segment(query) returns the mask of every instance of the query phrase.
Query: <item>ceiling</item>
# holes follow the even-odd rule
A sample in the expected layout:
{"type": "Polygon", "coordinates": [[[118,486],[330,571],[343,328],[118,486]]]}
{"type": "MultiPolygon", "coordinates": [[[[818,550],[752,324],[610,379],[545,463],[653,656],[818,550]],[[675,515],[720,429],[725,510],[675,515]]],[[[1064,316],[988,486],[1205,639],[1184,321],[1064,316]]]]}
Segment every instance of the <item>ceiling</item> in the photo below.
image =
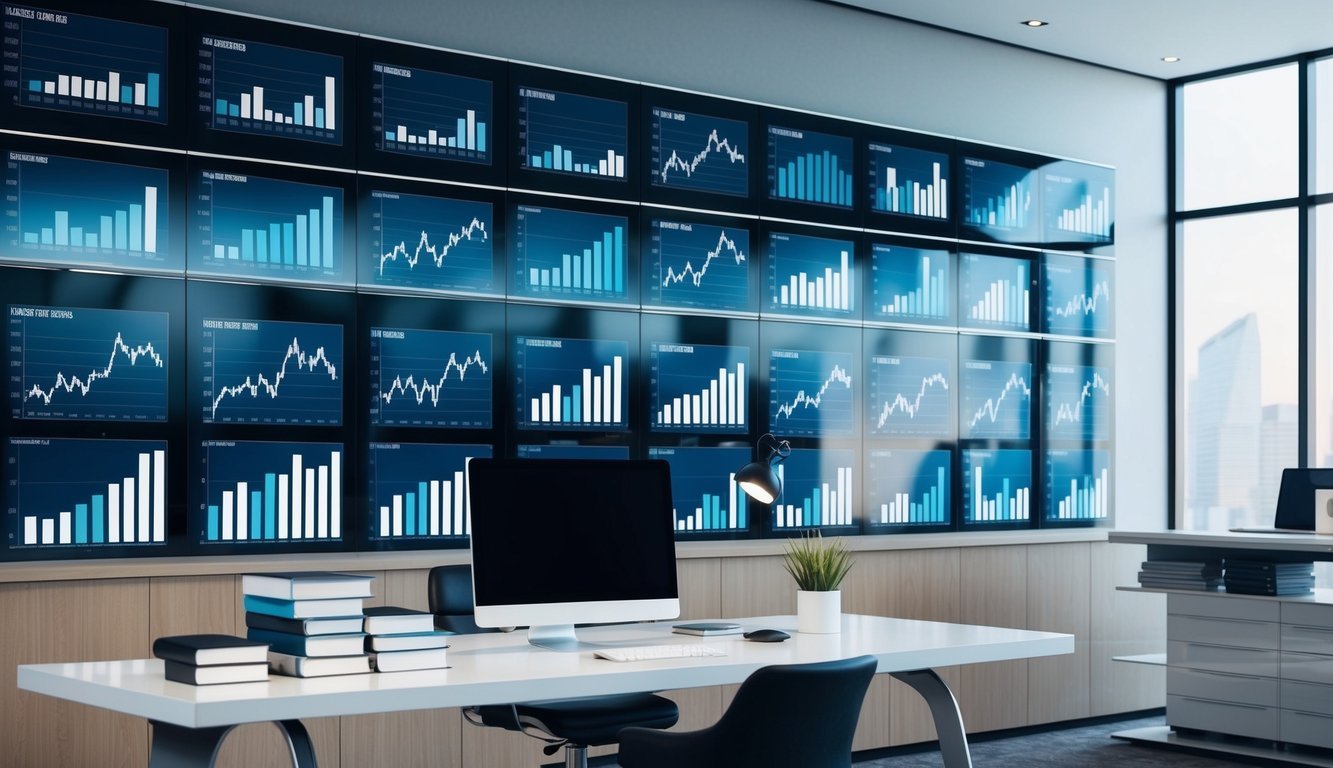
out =
{"type": "Polygon", "coordinates": [[[1108,0],[846,0],[834,0],[843,4],[1156,78],[1171,79],[1333,47],[1333,0],[1108,0]],[[1034,18],[1049,22],[1049,26],[1031,29],[1019,23],[1034,18]],[[1163,56],[1180,56],[1177,63],[1163,63],[1163,56]]]}

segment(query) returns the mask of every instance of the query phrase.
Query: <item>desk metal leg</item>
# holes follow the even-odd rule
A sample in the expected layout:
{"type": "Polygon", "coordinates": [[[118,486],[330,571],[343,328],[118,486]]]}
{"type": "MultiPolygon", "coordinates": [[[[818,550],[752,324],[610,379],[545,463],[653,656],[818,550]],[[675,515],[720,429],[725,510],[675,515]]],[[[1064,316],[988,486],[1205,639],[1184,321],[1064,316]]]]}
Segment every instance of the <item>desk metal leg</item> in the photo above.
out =
{"type": "Polygon", "coordinates": [[[945,768],[971,768],[972,764],[966,735],[957,702],[947,684],[931,669],[891,673],[893,677],[909,685],[925,699],[931,711],[945,768]]]}
{"type": "MultiPolygon", "coordinates": [[[[148,768],[212,768],[224,739],[235,726],[227,726],[207,728],[189,728],[152,720],[153,734],[148,768]]],[[[272,723],[282,732],[287,744],[293,768],[317,768],[314,748],[307,731],[299,720],[285,720],[272,723]]]]}

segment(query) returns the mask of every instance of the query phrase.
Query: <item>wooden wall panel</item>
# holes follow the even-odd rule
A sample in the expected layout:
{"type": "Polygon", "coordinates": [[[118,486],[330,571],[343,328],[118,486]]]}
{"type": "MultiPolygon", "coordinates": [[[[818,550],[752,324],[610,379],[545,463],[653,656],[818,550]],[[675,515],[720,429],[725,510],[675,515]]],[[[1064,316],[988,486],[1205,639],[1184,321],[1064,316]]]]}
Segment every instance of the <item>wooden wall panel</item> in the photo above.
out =
{"type": "Polygon", "coordinates": [[[1075,634],[1075,653],[1029,660],[1028,712],[1030,725],[1087,717],[1090,713],[1090,569],[1091,547],[1087,542],[1028,546],[1028,629],[1075,634]]]}
{"type": "Polygon", "coordinates": [[[1146,546],[1116,544],[1091,547],[1091,591],[1090,608],[1091,692],[1090,713],[1094,716],[1165,706],[1165,668],[1114,661],[1115,656],[1161,653],[1166,649],[1166,595],[1117,591],[1116,587],[1136,584],[1137,574],[1146,555],[1146,546]]]}
{"type": "MultiPolygon", "coordinates": [[[[960,551],[955,549],[892,551],[891,575],[885,599],[888,605],[888,615],[900,618],[957,623],[960,619],[960,551]]],[[[890,687],[890,746],[934,740],[936,736],[932,717],[924,700],[910,686],[893,680],[890,687]]],[[[962,685],[959,668],[951,667],[937,670],[957,696],[962,685]]]]}
{"type": "Polygon", "coordinates": [[[782,557],[725,558],[721,563],[721,617],[761,616],[794,614],[796,599],[795,595],[796,589],[792,577],[782,568],[782,557]]]}
{"type": "MultiPolygon", "coordinates": [[[[1017,628],[1027,627],[1028,593],[1028,573],[1027,546],[1007,546],[1001,547],[971,548],[963,551],[961,561],[961,623],[1017,628]]],[[[1027,726],[1028,661],[1020,660],[970,665],[961,668],[962,685],[956,694],[969,733],[1027,726]]]]}

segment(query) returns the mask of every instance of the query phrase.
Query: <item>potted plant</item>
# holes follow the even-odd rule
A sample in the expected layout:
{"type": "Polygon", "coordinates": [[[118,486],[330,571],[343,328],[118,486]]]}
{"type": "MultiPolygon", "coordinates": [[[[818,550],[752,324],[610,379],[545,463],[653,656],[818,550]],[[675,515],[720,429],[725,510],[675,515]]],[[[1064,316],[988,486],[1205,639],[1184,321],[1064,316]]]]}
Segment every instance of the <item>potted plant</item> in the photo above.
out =
{"type": "Polygon", "coordinates": [[[841,627],[841,599],[840,584],[852,565],[852,559],[842,540],[837,538],[825,539],[817,530],[802,537],[789,540],[784,555],[784,567],[797,583],[798,632],[830,634],[839,632],[841,627]]]}

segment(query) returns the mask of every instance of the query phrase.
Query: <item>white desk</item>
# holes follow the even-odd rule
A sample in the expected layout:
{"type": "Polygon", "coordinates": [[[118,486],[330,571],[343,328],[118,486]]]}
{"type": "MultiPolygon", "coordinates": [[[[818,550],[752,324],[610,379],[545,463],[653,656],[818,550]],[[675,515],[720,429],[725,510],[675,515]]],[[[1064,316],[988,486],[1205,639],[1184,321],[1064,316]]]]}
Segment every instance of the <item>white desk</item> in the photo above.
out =
{"type": "Polygon", "coordinates": [[[450,639],[449,669],[306,679],[272,676],[268,682],[196,687],[164,680],[161,662],[155,659],[27,665],[18,666],[17,681],[20,689],[147,718],[154,724],[150,768],[209,766],[226,732],[240,723],[274,721],[286,734],[296,768],[314,768],[314,750],[299,719],[452,707],[629,692],[665,690],[738,683],[762,666],[814,662],[868,655],[878,658],[878,672],[891,674],[915,688],[930,704],[947,767],[971,766],[962,719],[951,692],[931,668],[1072,653],[1075,638],[1065,634],[845,614],[841,635],[797,634],[794,616],[731,619],[747,627],[775,627],[793,635],[783,643],[752,643],[738,636],[700,638],[670,634],[670,622],[579,629],[581,641],[639,645],[698,642],[723,649],[727,656],[626,663],[597,660],[589,653],[561,653],[528,646],[525,633],[461,635],[450,639]]]}

